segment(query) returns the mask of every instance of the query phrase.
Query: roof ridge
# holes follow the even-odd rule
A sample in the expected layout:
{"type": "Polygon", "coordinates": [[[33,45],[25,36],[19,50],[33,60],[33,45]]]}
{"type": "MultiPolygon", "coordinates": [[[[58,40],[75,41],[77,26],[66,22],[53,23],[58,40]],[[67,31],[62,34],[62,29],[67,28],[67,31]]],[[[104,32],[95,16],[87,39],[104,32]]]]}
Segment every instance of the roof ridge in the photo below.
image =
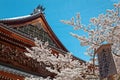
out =
{"type": "Polygon", "coordinates": [[[14,20],[27,18],[40,14],[41,14],[40,11],[39,13],[26,15],[22,16],[18,16],[9,18],[6,18],[0,19],[0,21],[9,20],[14,20]]]}
{"type": "Polygon", "coordinates": [[[23,16],[18,16],[9,18],[5,18],[1,19],[0,20],[13,20],[23,18],[29,17],[31,15],[27,15],[23,16]]]}

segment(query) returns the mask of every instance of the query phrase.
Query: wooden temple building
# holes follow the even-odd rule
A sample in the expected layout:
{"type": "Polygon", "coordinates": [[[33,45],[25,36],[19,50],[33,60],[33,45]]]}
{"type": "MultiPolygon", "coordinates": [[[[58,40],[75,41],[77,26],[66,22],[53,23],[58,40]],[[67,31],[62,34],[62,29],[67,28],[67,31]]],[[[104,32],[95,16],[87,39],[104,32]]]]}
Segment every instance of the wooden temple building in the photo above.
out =
{"type": "Polygon", "coordinates": [[[26,51],[25,47],[27,47],[29,48],[35,45],[34,42],[34,38],[36,38],[40,39],[44,42],[48,41],[50,45],[49,45],[52,49],[54,53],[66,53],[67,51],[67,50],[59,40],[54,33],[48,24],[44,16],[44,15],[39,7],[30,15],[29,15],[21,17],[12,18],[0,20],[0,80],[16,80],[18,79],[23,80],[24,78],[24,77],[32,75],[43,76],[43,77],[52,76],[52,74],[46,70],[44,66],[40,66],[38,62],[32,59],[27,57],[24,53],[26,51]]]}
{"type": "Polygon", "coordinates": [[[32,14],[25,16],[13,18],[3,19],[0,20],[0,80],[24,80],[24,76],[25,77],[33,75],[36,76],[40,76],[44,77],[51,76],[53,77],[54,75],[45,69],[44,64],[42,65],[44,66],[40,66],[38,62],[26,56],[24,53],[26,51],[25,47],[31,48],[29,47],[35,46],[34,42],[34,38],[36,38],[40,39],[44,42],[48,41],[49,43],[49,47],[52,49],[53,53],[64,53],[68,52],[68,51],[59,40],[54,33],[47,22],[43,13],[40,6],[34,10],[32,14]]]}

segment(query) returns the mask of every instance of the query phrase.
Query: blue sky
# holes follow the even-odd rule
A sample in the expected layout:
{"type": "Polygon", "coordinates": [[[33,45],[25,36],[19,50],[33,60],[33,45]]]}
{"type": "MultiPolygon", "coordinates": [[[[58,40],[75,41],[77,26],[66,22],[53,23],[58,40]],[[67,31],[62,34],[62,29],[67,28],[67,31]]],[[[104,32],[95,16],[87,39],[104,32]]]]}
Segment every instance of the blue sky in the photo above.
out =
{"type": "Polygon", "coordinates": [[[37,7],[37,5],[41,4],[42,5],[46,8],[45,12],[45,16],[49,24],[57,36],[67,49],[71,52],[76,56],[84,60],[89,60],[89,57],[85,56],[84,53],[86,49],[86,47],[84,47],[80,46],[80,42],[75,38],[70,35],[69,33],[72,32],[77,33],[81,35],[84,35],[84,33],[79,31],[74,31],[73,28],[68,25],[66,25],[60,22],[60,20],[68,20],[72,18],[74,16],[79,12],[81,14],[82,22],[83,24],[87,25],[89,23],[89,19],[93,17],[97,17],[98,15],[102,13],[104,14],[106,11],[106,9],[112,9],[113,7],[113,3],[115,3],[119,1],[120,0],[0,0],[0,19],[5,18],[9,18],[13,17],[29,15],[33,10],[33,9],[37,7]]]}

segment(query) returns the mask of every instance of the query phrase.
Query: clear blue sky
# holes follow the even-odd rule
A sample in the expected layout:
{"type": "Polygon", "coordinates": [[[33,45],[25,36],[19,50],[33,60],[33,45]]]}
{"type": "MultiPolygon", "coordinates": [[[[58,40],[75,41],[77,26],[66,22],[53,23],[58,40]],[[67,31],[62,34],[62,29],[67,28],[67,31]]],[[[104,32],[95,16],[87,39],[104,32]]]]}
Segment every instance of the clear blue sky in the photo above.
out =
{"type": "Polygon", "coordinates": [[[71,17],[75,16],[78,11],[81,15],[82,21],[83,24],[87,24],[89,23],[89,19],[93,17],[97,17],[99,14],[107,12],[106,11],[106,9],[112,9],[113,7],[113,3],[115,3],[119,1],[120,0],[0,0],[0,19],[4,18],[8,18],[20,16],[24,16],[30,14],[33,10],[33,9],[37,7],[37,5],[41,4],[42,5],[46,8],[45,13],[46,18],[49,24],[57,36],[67,49],[71,52],[76,56],[84,60],[88,60],[90,58],[86,56],[85,57],[84,53],[86,49],[85,47],[80,46],[80,44],[78,40],[70,35],[69,33],[71,32],[78,33],[82,35],[84,35],[84,33],[83,32],[75,31],[74,32],[73,28],[60,22],[60,20],[66,19],[67,20],[71,19],[71,17]]]}

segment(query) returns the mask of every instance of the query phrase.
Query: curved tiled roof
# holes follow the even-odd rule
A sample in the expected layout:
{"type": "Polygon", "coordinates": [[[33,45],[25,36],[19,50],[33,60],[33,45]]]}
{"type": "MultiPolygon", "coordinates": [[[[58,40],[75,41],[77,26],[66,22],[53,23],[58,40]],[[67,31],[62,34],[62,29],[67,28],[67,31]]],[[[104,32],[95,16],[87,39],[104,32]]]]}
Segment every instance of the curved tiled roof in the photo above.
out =
{"type": "Polygon", "coordinates": [[[46,26],[47,31],[51,34],[52,38],[55,42],[56,43],[57,43],[60,48],[65,51],[68,52],[68,51],[64,46],[59,40],[52,30],[48,23],[47,22],[43,14],[44,13],[39,13],[41,12],[31,15],[24,16],[12,18],[1,19],[0,22],[1,23],[12,26],[13,25],[17,25],[28,22],[32,21],[39,18],[43,18],[42,19],[46,26]]]}

